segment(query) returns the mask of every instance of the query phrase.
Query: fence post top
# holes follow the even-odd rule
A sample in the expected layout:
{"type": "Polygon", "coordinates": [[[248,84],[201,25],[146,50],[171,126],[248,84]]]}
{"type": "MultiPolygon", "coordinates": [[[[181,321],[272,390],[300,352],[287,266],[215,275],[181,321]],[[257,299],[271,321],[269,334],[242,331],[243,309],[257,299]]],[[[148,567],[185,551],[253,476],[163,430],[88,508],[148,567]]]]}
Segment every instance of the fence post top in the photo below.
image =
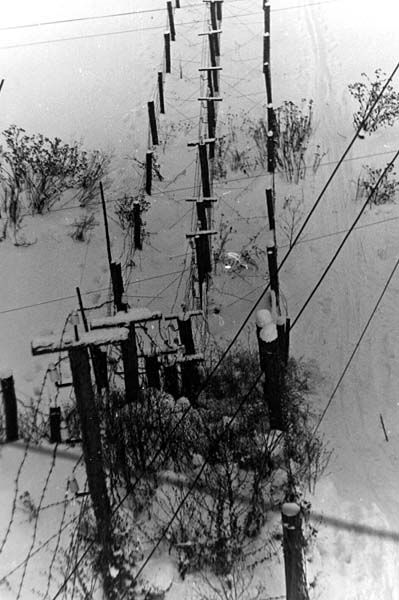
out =
{"type": "Polygon", "coordinates": [[[13,376],[13,372],[12,369],[5,367],[1,368],[0,369],[0,380],[7,379],[13,376]]]}

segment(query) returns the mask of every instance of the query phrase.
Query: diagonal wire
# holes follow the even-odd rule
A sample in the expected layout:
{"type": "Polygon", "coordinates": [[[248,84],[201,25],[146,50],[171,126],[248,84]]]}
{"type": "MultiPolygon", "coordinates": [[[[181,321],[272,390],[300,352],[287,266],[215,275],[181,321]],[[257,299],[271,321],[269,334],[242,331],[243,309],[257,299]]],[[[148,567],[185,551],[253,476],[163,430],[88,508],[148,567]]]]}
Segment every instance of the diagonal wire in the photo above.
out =
{"type": "MultiPolygon", "coordinates": [[[[299,238],[317,207],[342,163],[352,147],[358,136],[375,107],[382,97],[385,90],[395,75],[399,68],[399,62],[398,62],[378,95],[364,116],[347,148],[344,152],[323,188],[295,238],[291,247],[286,254],[278,269],[279,271],[292,252],[299,238]]],[[[235,335],[198,392],[197,397],[206,387],[212,377],[236,341],[248,322],[255,309],[269,288],[270,283],[262,292],[235,335]]],[[[90,544],[75,565],[74,569],[68,574],[59,590],[52,600],[56,600],[64,587],[90,549],[90,544]]],[[[175,425],[171,433],[171,437],[191,410],[191,404],[183,413],[181,417],[175,425]]],[[[150,467],[160,454],[164,443],[157,450],[147,466],[150,467]]],[[[114,509],[113,514],[116,512],[129,496],[129,491],[121,500],[114,509]]],[[[137,477],[132,489],[133,491],[142,477],[137,477]]],[[[255,384],[260,380],[261,372],[255,384]]],[[[372,194],[377,189],[375,185],[372,194]]]]}

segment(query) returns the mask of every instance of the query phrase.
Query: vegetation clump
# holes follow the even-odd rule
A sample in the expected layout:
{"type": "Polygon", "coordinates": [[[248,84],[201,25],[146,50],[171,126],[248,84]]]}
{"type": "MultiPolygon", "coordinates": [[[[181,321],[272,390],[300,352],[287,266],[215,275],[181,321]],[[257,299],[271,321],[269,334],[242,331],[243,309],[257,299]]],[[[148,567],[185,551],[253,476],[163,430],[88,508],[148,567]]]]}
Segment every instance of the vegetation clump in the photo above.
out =
{"type": "Polygon", "coordinates": [[[389,168],[381,178],[384,168],[374,168],[364,164],[362,172],[359,176],[357,181],[356,200],[362,200],[369,197],[369,206],[373,205],[378,206],[394,202],[399,188],[399,182],[396,177],[396,173],[393,169],[393,165],[389,168]]]}
{"type": "Polygon", "coordinates": [[[348,85],[349,92],[358,103],[359,107],[353,116],[353,123],[356,130],[361,126],[364,133],[372,134],[377,131],[379,127],[393,126],[399,117],[399,95],[390,82],[386,87],[381,97],[379,97],[387,81],[388,76],[380,67],[374,71],[374,78],[372,79],[365,73],[361,73],[362,80],[348,85]],[[375,102],[376,104],[369,116],[366,116],[375,102]]]}

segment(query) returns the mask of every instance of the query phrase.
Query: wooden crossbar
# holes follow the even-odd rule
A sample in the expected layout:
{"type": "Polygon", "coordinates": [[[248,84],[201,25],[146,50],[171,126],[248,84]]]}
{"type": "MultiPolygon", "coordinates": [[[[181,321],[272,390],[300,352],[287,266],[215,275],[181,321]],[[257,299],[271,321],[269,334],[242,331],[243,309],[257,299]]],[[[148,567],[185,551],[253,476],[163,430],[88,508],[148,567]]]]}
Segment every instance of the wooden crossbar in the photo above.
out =
{"type": "Polygon", "coordinates": [[[207,32],[201,32],[196,35],[201,36],[212,35],[222,33],[222,29],[217,29],[215,30],[211,30],[207,32]]]}
{"type": "Polygon", "coordinates": [[[92,329],[122,327],[136,323],[140,323],[162,319],[162,313],[158,311],[156,312],[152,312],[148,311],[148,315],[144,309],[131,309],[126,312],[117,312],[114,316],[104,317],[99,317],[92,320],[90,324],[92,329]]]}
{"type": "Polygon", "coordinates": [[[186,238],[191,238],[199,236],[210,235],[215,235],[219,232],[218,231],[212,230],[198,230],[197,232],[193,232],[186,234],[186,238]]]}
{"type": "Polygon", "coordinates": [[[223,70],[223,67],[219,66],[212,66],[208,67],[203,67],[198,69],[198,71],[204,72],[205,71],[216,71],[223,70]]]}
{"type": "Polygon", "coordinates": [[[218,200],[217,198],[211,197],[205,197],[201,198],[186,198],[185,201],[189,202],[204,203],[213,202],[217,202],[218,200]]]}
{"type": "Polygon", "coordinates": [[[193,142],[188,142],[187,145],[189,147],[193,147],[197,146],[201,144],[210,144],[215,142],[216,140],[216,138],[206,138],[201,141],[193,142]]]}
{"type": "Polygon", "coordinates": [[[78,341],[73,337],[65,337],[61,340],[53,336],[37,338],[31,342],[31,350],[33,356],[41,355],[51,353],[57,353],[63,351],[68,351],[72,349],[112,344],[122,342],[127,340],[129,336],[129,329],[122,327],[115,330],[103,329],[99,329],[82,334],[78,341]]]}

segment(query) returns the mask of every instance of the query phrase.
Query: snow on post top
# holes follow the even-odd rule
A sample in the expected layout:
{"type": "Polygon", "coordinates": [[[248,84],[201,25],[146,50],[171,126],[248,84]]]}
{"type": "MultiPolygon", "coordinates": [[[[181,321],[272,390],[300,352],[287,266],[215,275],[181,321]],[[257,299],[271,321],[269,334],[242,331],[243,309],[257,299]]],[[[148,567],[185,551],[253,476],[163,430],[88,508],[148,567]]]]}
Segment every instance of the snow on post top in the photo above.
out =
{"type": "Polygon", "coordinates": [[[153,312],[146,308],[132,308],[125,312],[121,311],[112,316],[100,317],[92,320],[90,324],[92,329],[103,328],[118,327],[137,322],[142,322],[160,319],[162,318],[162,313],[158,311],[153,312]]]}
{"type": "Polygon", "coordinates": [[[37,337],[31,343],[31,350],[33,355],[45,354],[53,352],[65,351],[73,348],[77,348],[92,345],[96,346],[116,343],[127,340],[129,335],[129,329],[121,327],[113,329],[99,329],[82,334],[78,341],[72,336],[65,336],[61,339],[55,336],[37,337]]]}

